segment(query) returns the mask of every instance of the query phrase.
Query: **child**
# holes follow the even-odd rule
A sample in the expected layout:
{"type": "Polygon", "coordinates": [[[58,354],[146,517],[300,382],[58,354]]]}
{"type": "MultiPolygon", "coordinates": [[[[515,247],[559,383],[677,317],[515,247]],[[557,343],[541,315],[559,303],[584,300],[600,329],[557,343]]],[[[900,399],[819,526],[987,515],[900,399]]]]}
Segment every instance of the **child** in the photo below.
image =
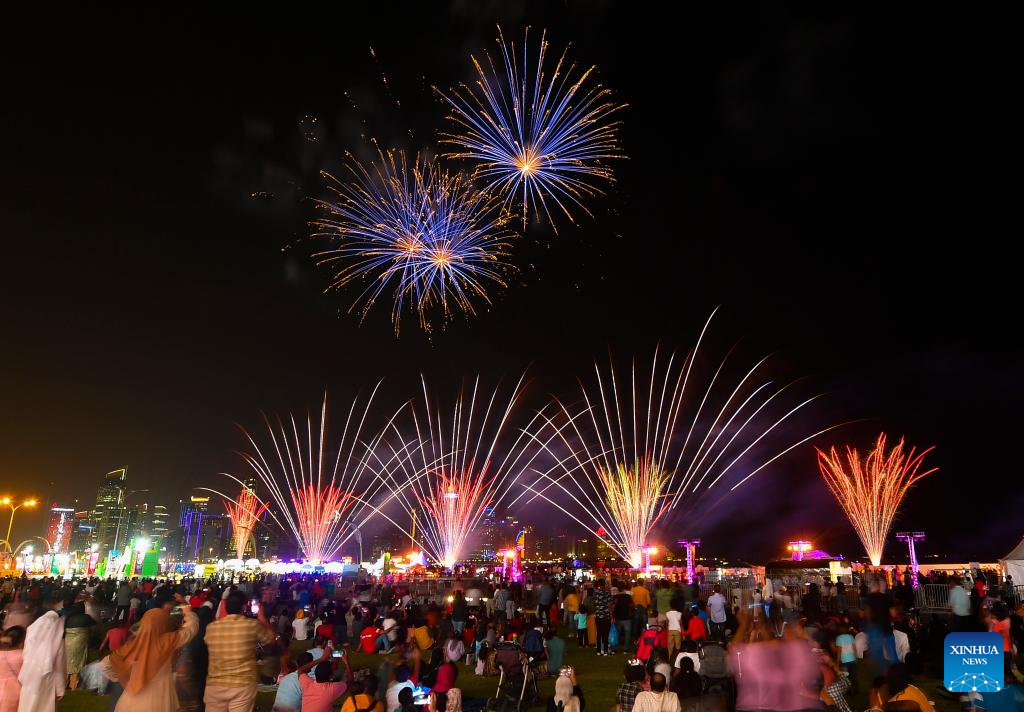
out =
{"type": "Polygon", "coordinates": [[[580,606],[574,616],[577,635],[578,646],[582,648],[587,647],[587,638],[588,618],[585,606],[580,606]]]}
{"type": "Polygon", "coordinates": [[[843,625],[841,629],[841,634],[836,637],[835,642],[836,657],[839,659],[840,665],[848,674],[851,685],[851,690],[855,695],[858,691],[858,685],[856,665],[855,639],[851,632],[850,625],[843,625]]]}

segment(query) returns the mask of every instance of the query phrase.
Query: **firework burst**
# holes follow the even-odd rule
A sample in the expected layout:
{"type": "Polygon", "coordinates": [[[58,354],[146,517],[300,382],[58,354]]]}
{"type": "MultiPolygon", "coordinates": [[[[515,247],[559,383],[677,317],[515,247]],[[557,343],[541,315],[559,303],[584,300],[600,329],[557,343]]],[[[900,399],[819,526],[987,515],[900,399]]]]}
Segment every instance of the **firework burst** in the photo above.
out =
{"type": "Polygon", "coordinates": [[[242,559],[259,519],[268,510],[268,505],[260,502],[252,488],[243,485],[237,500],[224,501],[224,506],[232,525],[232,536],[237,558],[242,559]]]}
{"type": "MultiPolygon", "coordinates": [[[[327,400],[325,396],[318,421],[309,414],[304,425],[292,415],[287,418],[263,416],[269,436],[269,445],[261,448],[254,435],[242,430],[254,452],[240,454],[269,493],[266,502],[254,496],[259,505],[267,506],[270,517],[286,532],[293,536],[304,558],[313,564],[329,561],[352,536],[391,499],[386,497],[376,503],[393,462],[382,461],[373,453],[390,422],[377,434],[365,437],[367,420],[379,383],[364,404],[355,397],[348,411],[333,463],[328,457],[327,400]]],[[[243,481],[231,475],[226,475],[238,483],[243,481]]]]}
{"type": "Polygon", "coordinates": [[[665,359],[656,351],[648,375],[634,363],[628,379],[620,379],[612,361],[606,370],[595,364],[596,381],[593,386],[581,385],[583,404],[575,408],[558,401],[542,415],[543,425],[532,438],[555,462],[518,496],[543,497],[580,524],[594,532],[633,567],[638,566],[652,529],[684,501],[693,501],[715,487],[731,483],[732,491],[791,450],[831,428],[816,432],[778,450],[768,447],[770,435],[818,396],[795,402],[785,399],[791,384],[777,386],[761,375],[766,359],[759,360],[735,383],[724,376],[729,355],[721,361],[708,381],[701,381],[694,367],[711,319],[708,319],[693,349],[684,359],[672,354],[665,359]]]}
{"type": "Polygon", "coordinates": [[[845,461],[833,446],[828,453],[818,450],[818,463],[823,478],[849,519],[864,546],[872,565],[879,567],[887,536],[898,509],[910,488],[923,477],[935,472],[938,468],[921,471],[923,459],[934,447],[915,454],[913,446],[905,455],[903,439],[886,454],[886,437],[884,433],[879,435],[873,449],[862,459],[857,450],[847,446],[845,461]]]}
{"type": "Polygon", "coordinates": [[[434,88],[451,109],[449,118],[455,129],[441,135],[442,141],[454,148],[447,156],[473,161],[476,175],[486,184],[486,189],[500,191],[507,204],[516,199],[521,202],[524,229],[531,210],[542,211],[554,228],[549,202],[573,221],[572,207],[592,215],[584,200],[603,194],[602,184],[614,181],[613,170],[603,162],[624,157],[617,141],[618,122],[609,118],[625,105],[615,104],[608,89],[589,81],[595,68],[580,69],[567,59],[568,47],[564,50],[549,77],[544,71],[548,46],[546,32],[542,32],[536,59],[532,60],[527,27],[520,60],[514,43],[506,42],[499,25],[497,42],[501,53],[501,72],[486,51],[483,64],[471,55],[477,76],[472,85],[463,83],[447,93],[434,88]]]}
{"type": "Polygon", "coordinates": [[[386,297],[392,301],[392,320],[397,335],[404,312],[414,312],[422,329],[430,331],[433,316],[446,321],[457,311],[475,315],[479,304],[491,305],[490,289],[506,287],[505,275],[512,269],[506,260],[513,233],[507,228],[509,217],[498,197],[476,189],[463,174],[446,172],[432,159],[418,154],[411,166],[403,153],[378,149],[378,159],[366,166],[348,154],[345,180],[323,173],[334,198],[318,202],[324,216],[314,222],[314,237],[330,240],[330,247],[314,254],[317,264],[334,270],[330,289],[340,289],[358,281],[366,284],[349,311],[365,316],[377,301],[386,297]]]}
{"type": "Polygon", "coordinates": [[[488,508],[499,506],[536,455],[527,453],[528,438],[521,430],[507,449],[503,448],[510,433],[509,423],[525,382],[520,377],[507,401],[502,399],[499,386],[489,395],[481,393],[478,377],[469,390],[462,389],[448,418],[431,400],[424,380],[422,404],[409,403],[407,431],[413,435],[406,439],[397,424],[393,429],[402,445],[387,444],[389,451],[384,460],[401,463],[382,478],[408,516],[420,525],[420,544],[430,558],[450,569],[461,559],[470,536],[488,508]]]}

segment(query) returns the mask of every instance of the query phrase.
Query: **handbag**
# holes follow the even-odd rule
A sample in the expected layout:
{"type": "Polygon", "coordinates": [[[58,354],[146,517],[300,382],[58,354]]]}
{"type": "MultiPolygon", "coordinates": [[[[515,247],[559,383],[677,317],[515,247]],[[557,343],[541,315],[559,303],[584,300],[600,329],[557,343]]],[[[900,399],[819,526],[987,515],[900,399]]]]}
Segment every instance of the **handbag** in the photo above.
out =
{"type": "Polygon", "coordinates": [[[610,629],[609,628],[608,641],[609,647],[615,647],[619,645],[619,635],[618,630],[616,626],[612,625],[610,629]]]}

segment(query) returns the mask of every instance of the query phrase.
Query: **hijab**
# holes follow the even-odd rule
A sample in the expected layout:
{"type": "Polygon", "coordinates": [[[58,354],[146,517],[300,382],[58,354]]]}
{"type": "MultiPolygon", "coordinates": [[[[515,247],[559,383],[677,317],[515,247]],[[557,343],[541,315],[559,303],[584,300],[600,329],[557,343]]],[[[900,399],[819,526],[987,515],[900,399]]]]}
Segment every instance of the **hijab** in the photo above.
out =
{"type": "Polygon", "coordinates": [[[177,632],[171,630],[169,613],[161,608],[155,608],[146,612],[142,618],[139,629],[134,638],[110,655],[110,663],[127,692],[138,694],[169,660],[174,652],[178,637],[177,632]]]}
{"type": "MultiPolygon", "coordinates": [[[[24,647],[22,671],[19,675],[19,681],[25,684],[32,678],[37,678],[55,670],[55,659],[63,645],[64,627],[64,620],[54,611],[47,611],[27,628],[24,647]]],[[[61,670],[61,675],[66,672],[61,670]]]]}
{"type": "Polygon", "coordinates": [[[573,694],[573,685],[571,679],[563,675],[559,675],[555,683],[554,702],[557,709],[560,704],[564,712],[580,712],[579,698],[573,694]]]}

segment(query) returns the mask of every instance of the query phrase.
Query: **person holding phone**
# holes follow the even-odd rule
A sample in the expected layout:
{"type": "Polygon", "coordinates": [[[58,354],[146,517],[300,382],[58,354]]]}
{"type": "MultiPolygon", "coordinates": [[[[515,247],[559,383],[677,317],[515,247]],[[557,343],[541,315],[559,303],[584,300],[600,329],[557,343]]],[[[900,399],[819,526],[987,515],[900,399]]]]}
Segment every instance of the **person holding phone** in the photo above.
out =
{"type": "Polygon", "coordinates": [[[325,648],[323,654],[318,660],[310,661],[298,668],[298,678],[302,694],[301,699],[302,712],[331,712],[335,701],[344,695],[352,683],[353,674],[344,650],[335,652],[329,643],[325,648]],[[345,669],[345,681],[337,680],[337,666],[341,663],[345,669]],[[315,677],[311,678],[307,673],[310,669],[314,670],[315,677]]]}
{"type": "Polygon", "coordinates": [[[269,645],[276,637],[261,606],[255,619],[243,615],[250,598],[241,591],[232,591],[224,601],[226,616],[209,624],[205,636],[209,660],[206,689],[203,696],[207,712],[243,712],[252,710],[255,700],[257,686],[259,682],[255,654],[257,643],[269,645]]]}

